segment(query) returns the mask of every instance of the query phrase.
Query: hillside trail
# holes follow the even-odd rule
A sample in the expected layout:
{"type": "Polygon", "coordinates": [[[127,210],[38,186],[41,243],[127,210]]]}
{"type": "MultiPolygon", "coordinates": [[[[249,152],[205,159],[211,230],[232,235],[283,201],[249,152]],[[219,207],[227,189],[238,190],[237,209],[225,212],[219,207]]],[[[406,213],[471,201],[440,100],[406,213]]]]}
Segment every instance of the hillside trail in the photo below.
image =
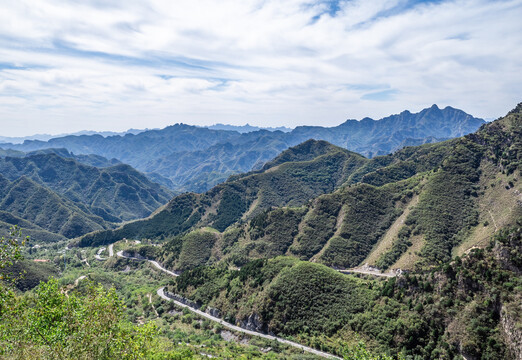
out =
{"type": "MultiPolygon", "coordinates": [[[[209,320],[216,322],[229,329],[249,335],[255,336],[282,343],[302,350],[303,351],[322,357],[332,359],[337,359],[341,360],[342,358],[300,344],[278,337],[254,331],[244,329],[240,327],[227,322],[222,319],[215,317],[200,310],[180,302],[166,295],[163,286],[157,290],[157,295],[162,299],[166,301],[173,302],[178,306],[189,310],[209,320]]],[[[162,267],[159,263],[153,260],[141,259],[124,255],[123,251],[118,251],[117,256],[124,258],[141,261],[148,261],[160,270],[171,276],[177,277],[179,275],[162,267]]]]}

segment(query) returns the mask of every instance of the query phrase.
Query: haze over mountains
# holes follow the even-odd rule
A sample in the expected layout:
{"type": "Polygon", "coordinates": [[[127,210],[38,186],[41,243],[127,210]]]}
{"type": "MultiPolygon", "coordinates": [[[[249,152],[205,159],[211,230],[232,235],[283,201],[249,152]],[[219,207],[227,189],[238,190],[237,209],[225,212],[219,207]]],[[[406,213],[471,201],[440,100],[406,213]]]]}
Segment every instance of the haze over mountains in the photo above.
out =
{"type": "Polygon", "coordinates": [[[27,234],[32,236],[36,240],[52,240],[76,237],[91,231],[114,227],[114,223],[145,217],[169,200],[173,194],[170,190],[156,183],[152,182],[145,176],[128,165],[105,159],[95,155],[78,155],[77,159],[71,158],[67,151],[49,152],[43,150],[20,157],[8,156],[0,159],[0,209],[3,215],[3,228],[17,224],[29,230],[27,234]]]}
{"type": "Polygon", "coordinates": [[[110,159],[115,158],[124,163],[129,164],[141,171],[158,174],[172,181],[171,188],[177,191],[191,191],[202,192],[223,181],[232,174],[249,171],[260,167],[286,149],[312,138],[318,140],[325,140],[333,144],[361,154],[368,157],[387,154],[403,147],[440,141],[473,132],[485,122],[460,110],[449,107],[440,109],[435,105],[416,113],[407,111],[378,120],[365,118],[360,121],[350,120],[336,127],[300,126],[289,132],[261,130],[252,132],[217,130],[180,124],[173,125],[161,130],[151,130],[138,133],[105,137],[98,135],[66,136],[45,141],[29,140],[21,144],[0,144],[3,149],[13,149],[27,152],[47,148],[64,148],[75,154],[96,154],[110,159]]]}

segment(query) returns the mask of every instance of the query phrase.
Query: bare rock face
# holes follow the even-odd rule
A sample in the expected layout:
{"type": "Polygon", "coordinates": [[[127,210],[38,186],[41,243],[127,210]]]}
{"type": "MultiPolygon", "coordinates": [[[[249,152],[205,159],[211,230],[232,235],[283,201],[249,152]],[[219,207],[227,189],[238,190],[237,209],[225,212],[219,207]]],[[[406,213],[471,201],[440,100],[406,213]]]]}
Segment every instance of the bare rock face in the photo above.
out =
{"type": "Polygon", "coordinates": [[[241,327],[250,331],[263,332],[263,323],[260,318],[258,314],[254,313],[247,318],[241,321],[240,326],[241,327]]]}
{"type": "Polygon", "coordinates": [[[207,307],[205,311],[208,314],[217,318],[222,318],[222,316],[221,312],[217,309],[211,307],[207,307]]]}
{"type": "Polygon", "coordinates": [[[164,293],[166,296],[192,308],[197,309],[201,308],[202,305],[199,303],[192,301],[181,296],[177,294],[169,293],[171,292],[164,291],[164,293]]]}
{"type": "Polygon", "coordinates": [[[126,257],[135,258],[139,260],[147,260],[147,259],[137,252],[133,250],[127,251],[129,250],[126,250],[122,253],[124,257],[126,257]]]}
{"type": "Polygon", "coordinates": [[[500,319],[503,331],[505,336],[506,342],[515,359],[522,359],[522,330],[517,326],[516,319],[511,316],[505,307],[502,307],[500,319]]]}

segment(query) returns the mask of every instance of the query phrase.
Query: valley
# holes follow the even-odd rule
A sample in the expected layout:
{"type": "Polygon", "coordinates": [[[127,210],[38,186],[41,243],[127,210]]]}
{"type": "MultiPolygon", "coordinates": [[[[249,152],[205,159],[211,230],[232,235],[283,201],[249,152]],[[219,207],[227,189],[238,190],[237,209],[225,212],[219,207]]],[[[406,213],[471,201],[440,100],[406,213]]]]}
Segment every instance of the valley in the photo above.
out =
{"type": "Polygon", "coordinates": [[[522,360],[522,60],[522,0],[414,0],[379,1],[341,0],[245,1],[135,0],[19,0],[1,2],[0,21],[0,360],[522,360]]]}
{"type": "Polygon", "coordinates": [[[305,140],[245,173],[235,174],[206,191],[178,194],[153,181],[154,177],[117,161],[96,157],[81,158],[66,150],[8,155],[1,159],[3,199],[0,203],[3,227],[19,225],[28,238],[23,261],[5,273],[15,275],[21,270],[27,271],[28,278],[14,282],[17,288],[30,294],[39,289],[38,282],[49,279],[49,286],[68,286],[64,296],[74,299],[88,292],[88,284],[97,283],[116,292],[126,306],[125,315],[131,324],[156,326],[158,342],[151,351],[167,350],[183,356],[208,356],[226,358],[231,354],[267,358],[333,357],[363,359],[480,358],[487,354],[507,359],[516,358],[519,334],[521,289],[520,268],[522,207],[520,171],[522,148],[522,109],[520,105],[502,119],[481,126],[475,133],[445,141],[401,148],[390,154],[368,158],[323,140],[305,140]]]}

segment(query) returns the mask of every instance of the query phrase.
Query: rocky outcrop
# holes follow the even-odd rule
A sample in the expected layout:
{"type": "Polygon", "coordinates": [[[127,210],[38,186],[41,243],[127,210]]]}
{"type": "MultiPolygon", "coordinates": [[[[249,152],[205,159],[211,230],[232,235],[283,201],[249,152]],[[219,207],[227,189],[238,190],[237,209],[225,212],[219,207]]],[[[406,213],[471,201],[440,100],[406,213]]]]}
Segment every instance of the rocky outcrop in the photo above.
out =
{"type": "Polygon", "coordinates": [[[164,294],[168,297],[181,303],[195,309],[200,309],[202,305],[201,303],[195,302],[185,298],[177,294],[169,293],[171,292],[164,291],[164,294]]]}
{"type": "Polygon", "coordinates": [[[262,321],[260,319],[259,315],[255,313],[253,313],[248,317],[240,322],[239,326],[247,330],[248,330],[259,332],[263,332],[264,325],[262,321]]]}
{"type": "Polygon", "coordinates": [[[122,253],[123,257],[132,258],[134,258],[138,260],[148,260],[148,259],[144,257],[137,252],[133,250],[129,251],[128,250],[124,250],[122,253]]]}
{"type": "Polygon", "coordinates": [[[222,318],[222,316],[221,312],[217,309],[211,307],[207,307],[205,311],[206,313],[210,315],[218,318],[222,318]]]}
{"type": "Polygon", "coordinates": [[[500,322],[505,336],[506,342],[515,359],[522,360],[522,330],[518,324],[518,326],[515,318],[510,315],[508,310],[503,306],[501,310],[500,322]]]}

